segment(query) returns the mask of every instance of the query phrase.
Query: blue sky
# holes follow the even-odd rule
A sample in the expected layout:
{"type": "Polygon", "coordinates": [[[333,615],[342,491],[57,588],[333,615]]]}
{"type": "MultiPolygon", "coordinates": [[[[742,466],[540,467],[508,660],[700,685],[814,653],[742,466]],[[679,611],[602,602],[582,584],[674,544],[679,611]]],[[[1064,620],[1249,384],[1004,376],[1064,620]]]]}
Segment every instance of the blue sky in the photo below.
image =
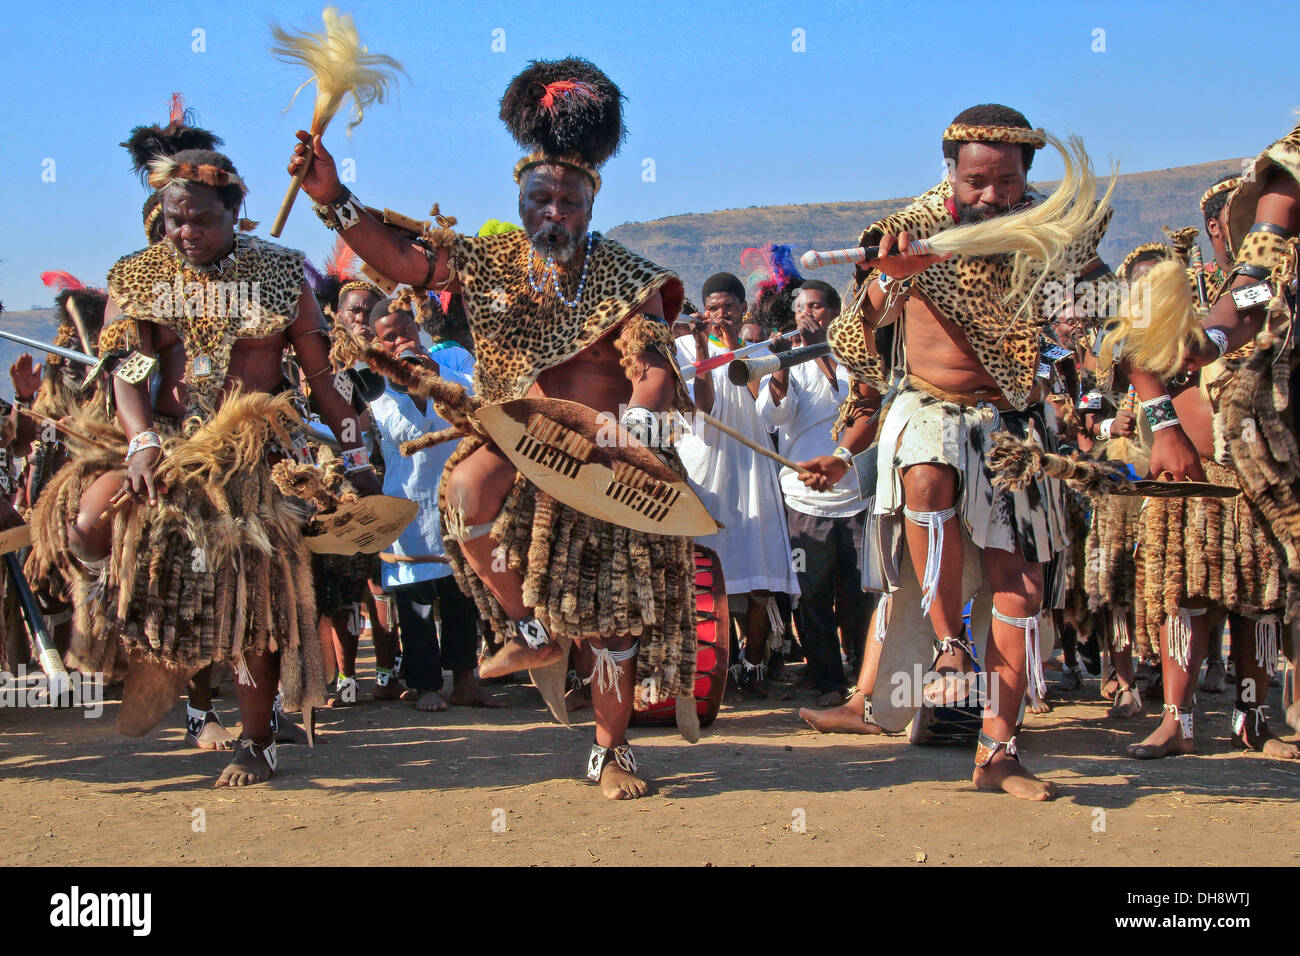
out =
{"type": "MultiPolygon", "coordinates": [[[[594,226],[751,205],[875,199],[911,195],[933,184],[942,170],[938,135],[955,113],[977,102],[1004,101],[1056,134],[1079,133],[1100,167],[1111,157],[1133,172],[1253,154],[1292,127],[1300,98],[1300,59],[1294,55],[1294,3],[817,3],[345,2],[370,49],[399,58],[409,74],[393,103],[374,109],[349,140],[338,121],[325,138],[335,155],[356,160],[355,191],[364,202],[424,218],[434,200],[471,230],[490,217],[514,219],[517,196],[509,171],[519,152],[496,118],[497,102],[508,81],[529,59],[581,54],[601,66],[627,94],[628,143],[606,168],[594,226]],[[493,51],[495,30],[504,30],[504,52],[493,51]],[[646,159],[654,160],[654,180],[643,180],[646,159]]],[[[310,96],[283,112],[303,73],[270,57],[269,22],[317,28],[321,2],[199,4],[155,2],[5,3],[0,14],[0,54],[7,86],[0,108],[0,197],[8,218],[0,235],[0,299],[12,310],[50,302],[38,272],[57,267],[99,285],[111,262],[143,245],[139,211],[145,195],[118,144],[135,124],[165,121],[169,95],[180,90],[205,126],[218,133],[251,189],[248,213],[267,227],[288,183],[285,167],[294,130],[310,121],[310,96]],[[55,181],[42,181],[51,159],[55,181]]],[[[282,239],[320,262],[332,239],[300,199],[282,239]]],[[[1046,153],[1034,175],[1049,180],[1060,170],[1046,153]]]]}

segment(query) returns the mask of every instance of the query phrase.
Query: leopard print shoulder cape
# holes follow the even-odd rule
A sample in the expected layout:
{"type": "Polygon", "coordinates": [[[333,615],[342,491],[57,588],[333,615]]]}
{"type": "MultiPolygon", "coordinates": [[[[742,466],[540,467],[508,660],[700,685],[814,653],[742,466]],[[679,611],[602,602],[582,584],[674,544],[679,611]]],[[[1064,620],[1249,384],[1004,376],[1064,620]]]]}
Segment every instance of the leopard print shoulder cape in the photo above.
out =
{"type": "MultiPolygon", "coordinates": [[[[1027,308],[1017,314],[1020,303],[1003,301],[1011,287],[1012,256],[956,256],[927,268],[914,278],[913,290],[924,297],[936,313],[958,326],[1008,401],[1017,409],[1026,409],[1038,369],[1040,336],[1049,319],[1043,305],[1049,293],[1045,282],[1027,308]]],[[[875,245],[882,234],[906,231],[914,238],[926,239],[956,224],[947,203],[952,195],[952,186],[946,179],[918,197],[904,209],[871,225],[860,235],[859,245],[875,245]]],[[[883,377],[881,360],[869,357],[859,315],[848,309],[833,325],[830,339],[836,354],[859,379],[870,383],[883,377]]],[[[1054,276],[1078,275],[1094,256],[1111,218],[1108,214],[1096,228],[1072,242],[1054,276]]],[[[874,271],[861,281],[874,281],[874,271]]]]}
{"type": "Polygon", "coordinates": [[[242,338],[263,338],[284,330],[294,321],[304,279],[304,254],[246,235],[239,235],[229,262],[219,272],[199,269],[187,263],[167,240],[120,259],[108,272],[108,292],[124,314],[133,319],[149,321],[178,332],[186,351],[185,383],[195,409],[214,408],[225,381],[233,342],[242,338]]]}
{"type": "Polygon", "coordinates": [[[1256,220],[1256,208],[1271,173],[1279,168],[1300,182],[1300,123],[1290,132],[1259,154],[1243,173],[1241,185],[1236,188],[1227,203],[1228,244],[1231,249],[1239,250],[1249,230],[1256,220]]]}
{"type": "MultiPolygon", "coordinates": [[[[451,279],[459,282],[476,347],[475,393],[486,402],[500,402],[523,397],[540,373],[569,359],[611,331],[659,291],[664,305],[664,323],[654,322],[653,346],[672,362],[674,354],[670,325],[680,310],[683,294],[682,284],[674,273],[650,262],[615,241],[595,235],[581,299],[575,309],[558,300],[553,281],[539,294],[529,284],[530,259],[534,281],[541,282],[544,268],[522,230],[482,237],[458,235],[452,240],[450,253],[451,279]]],[[[561,291],[570,300],[577,293],[578,275],[563,277],[561,291]]]]}

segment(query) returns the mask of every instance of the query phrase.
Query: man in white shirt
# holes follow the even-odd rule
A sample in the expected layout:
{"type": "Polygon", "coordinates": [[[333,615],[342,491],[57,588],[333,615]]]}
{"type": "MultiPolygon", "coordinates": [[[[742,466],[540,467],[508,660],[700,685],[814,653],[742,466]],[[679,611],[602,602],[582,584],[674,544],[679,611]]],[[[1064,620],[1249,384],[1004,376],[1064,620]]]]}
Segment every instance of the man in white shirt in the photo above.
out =
{"type": "MultiPolygon", "coordinates": [[[[791,566],[790,547],[779,481],[774,463],[703,422],[695,422],[693,430],[682,436],[677,447],[692,484],[709,511],[724,527],[713,535],[697,539],[697,543],[719,554],[733,618],[739,622],[745,645],[737,681],[742,692],[755,697],[789,697],[788,692],[766,682],[766,664],[774,633],[773,622],[779,620],[773,593],[799,594],[798,580],[791,566]]],[[[745,313],[745,290],[737,276],[721,272],[704,283],[703,296],[707,328],[696,335],[677,338],[678,364],[689,365],[699,356],[715,355],[737,347],[745,313]]],[[[766,444],[770,441],[749,388],[729,383],[726,365],[696,377],[692,385],[696,406],[757,442],[766,444]]],[[[781,646],[779,631],[774,646],[781,646]]]]}
{"type": "MultiPolygon", "coordinates": [[[[448,707],[441,695],[444,667],[453,671],[454,683],[450,703],[472,706],[491,706],[476,679],[479,612],[473,603],[457,586],[442,543],[438,505],[438,486],[445,465],[455,449],[456,441],[428,447],[409,457],[401,455],[400,444],[449,426],[433,409],[433,405],[391,385],[370,405],[370,412],[379,436],[385,465],[384,494],[416,500],[420,511],[389,550],[399,559],[382,565],[382,586],[395,600],[403,650],[403,676],[406,684],[418,692],[417,709],[438,712],[448,707]]],[[[400,357],[433,370],[448,380],[472,388],[473,357],[456,343],[435,343],[436,354],[421,347],[414,315],[399,299],[379,303],[371,317],[376,338],[400,357]]]]}
{"type": "MultiPolygon", "coordinates": [[[[831,491],[812,491],[792,469],[782,467],[780,475],[794,566],[802,593],[796,615],[808,662],[807,675],[816,685],[818,706],[832,706],[842,702],[846,685],[840,651],[841,635],[855,673],[860,664],[872,599],[861,587],[860,559],[867,502],[861,498],[851,472],[831,491]]],[[[800,462],[833,452],[832,425],[851,386],[848,371],[828,356],[776,372],[761,382],[756,408],[765,426],[776,435],[779,453],[800,462]]],[[[832,286],[819,280],[806,281],[797,291],[793,306],[803,346],[825,341],[827,328],[840,311],[840,298],[832,286]]],[[[773,338],[773,352],[790,348],[789,342],[773,338]]]]}

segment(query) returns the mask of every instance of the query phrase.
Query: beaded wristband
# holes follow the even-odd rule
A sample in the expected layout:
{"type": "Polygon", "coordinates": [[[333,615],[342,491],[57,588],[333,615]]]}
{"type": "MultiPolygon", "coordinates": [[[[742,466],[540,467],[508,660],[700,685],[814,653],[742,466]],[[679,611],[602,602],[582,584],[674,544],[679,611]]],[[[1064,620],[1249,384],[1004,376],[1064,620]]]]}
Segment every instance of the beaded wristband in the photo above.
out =
{"type": "Polygon", "coordinates": [[[836,458],[851,466],[853,462],[853,456],[851,452],[842,446],[838,446],[832,451],[831,455],[836,458]]]}
{"type": "Polygon", "coordinates": [[[1170,396],[1166,394],[1142,403],[1142,409],[1153,432],[1176,425],[1180,423],[1175,410],[1170,396]]]}
{"type": "Polygon", "coordinates": [[[313,204],[313,209],[326,227],[334,231],[341,232],[357,224],[360,220],[363,208],[349,189],[344,185],[342,194],[332,202],[325,204],[313,204]]]}
{"type": "Polygon", "coordinates": [[[891,277],[882,271],[878,275],[877,283],[879,287],[884,293],[888,294],[895,289],[900,289],[905,292],[910,288],[911,282],[911,278],[899,278],[891,277]]]}
{"type": "Polygon", "coordinates": [[[135,453],[144,448],[162,448],[162,440],[156,432],[150,431],[142,431],[131,439],[124,459],[128,461],[135,453]]]}

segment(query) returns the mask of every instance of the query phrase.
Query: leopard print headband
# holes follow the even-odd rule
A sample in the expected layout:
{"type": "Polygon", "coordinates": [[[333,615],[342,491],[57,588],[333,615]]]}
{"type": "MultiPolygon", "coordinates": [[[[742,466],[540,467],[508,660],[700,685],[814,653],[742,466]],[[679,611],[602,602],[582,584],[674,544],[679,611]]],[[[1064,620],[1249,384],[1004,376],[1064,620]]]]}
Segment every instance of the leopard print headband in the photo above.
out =
{"type": "Polygon", "coordinates": [[[557,155],[549,154],[543,151],[538,151],[520,159],[515,165],[513,174],[514,180],[517,184],[521,183],[524,175],[528,170],[541,165],[555,165],[577,170],[587,176],[593,187],[593,192],[598,193],[601,187],[601,176],[594,166],[586,162],[576,153],[557,155]]]}
{"type": "Polygon", "coordinates": [[[1227,191],[1235,190],[1241,183],[1241,177],[1233,177],[1218,183],[1214,184],[1202,194],[1199,204],[1203,213],[1207,203],[1215,196],[1227,191]]]}
{"type": "Polygon", "coordinates": [[[954,123],[944,131],[942,139],[946,141],[1020,144],[1029,145],[1036,149],[1042,149],[1046,144],[1046,135],[1042,129],[1030,129],[1018,127],[958,124],[954,123]]]}
{"type": "Polygon", "coordinates": [[[360,290],[377,295],[381,298],[385,297],[383,291],[377,286],[367,281],[358,279],[354,279],[344,283],[340,288],[339,293],[340,297],[348,292],[360,290]]]}

